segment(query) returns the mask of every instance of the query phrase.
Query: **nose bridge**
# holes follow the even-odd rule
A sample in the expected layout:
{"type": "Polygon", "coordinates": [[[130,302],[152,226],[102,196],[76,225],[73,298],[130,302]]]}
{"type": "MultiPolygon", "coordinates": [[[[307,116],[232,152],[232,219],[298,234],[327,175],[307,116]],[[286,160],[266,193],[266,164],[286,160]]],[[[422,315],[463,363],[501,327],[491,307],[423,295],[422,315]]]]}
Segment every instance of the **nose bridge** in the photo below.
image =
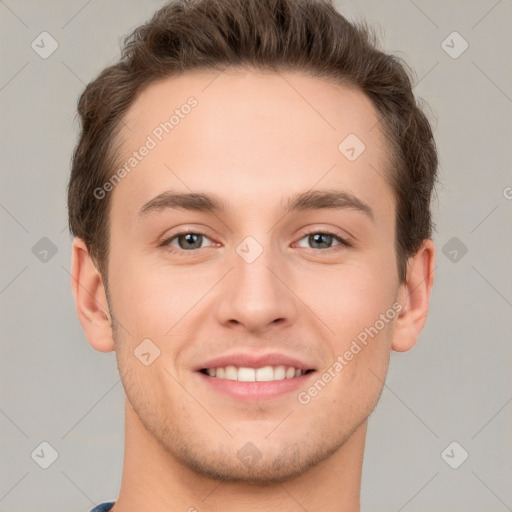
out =
{"type": "Polygon", "coordinates": [[[261,242],[250,236],[244,239],[236,249],[233,258],[233,268],[224,284],[217,313],[221,323],[242,324],[247,328],[253,330],[263,329],[273,323],[285,323],[291,321],[295,313],[295,306],[292,293],[285,284],[286,280],[285,269],[281,263],[277,248],[272,248],[269,236],[261,236],[265,240],[261,242]]]}
{"type": "Polygon", "coordinates": [[[269,295],[273,296],[278,294],[276,279],[275,275],[271,270],[272,266],[279,267],[279,261],[275,254],[269,246],[271,244],[260,245],[253,237],[249,237],[236,248],[237,256],[234,271],[239,288],[238,293],[242,296],[252,297],[256,299],[263,294],[269,300],[269,295]]]}

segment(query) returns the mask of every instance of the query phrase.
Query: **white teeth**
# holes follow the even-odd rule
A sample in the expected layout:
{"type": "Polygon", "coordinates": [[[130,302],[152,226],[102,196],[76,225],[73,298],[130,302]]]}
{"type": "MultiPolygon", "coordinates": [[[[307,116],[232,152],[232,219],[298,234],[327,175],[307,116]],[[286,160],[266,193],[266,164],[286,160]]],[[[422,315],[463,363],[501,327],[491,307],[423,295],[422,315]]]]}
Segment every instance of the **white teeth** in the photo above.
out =
{"type": "Polygon", "coordinates": [[[206,371],[209,376],[229,380],[237,380],[243,382],[264,382],[294,378],[303,375],[305,371],[292,367],[288,367],[283,365],[273,366],[267,366],[259,368],[239,367],[233,365],[229,365],[225,367],[209,368],[206,371]]]}
{"type": "Polygon", "coordinates": [[[274,369],[274,380],[281,380],[285,379],[286,370],[284,366],[276,366],[274,369]]]}
{"type": "Polygon", "coordinates": [[[272,366],[264,366],[266,367],[258,368],[256,371],[256,380],[259,381],[272,381],[274,377],[274,371],[272,367],[272,366]]]}
{"type": "Polygon", "coordinates": [[[237,368],[234,366],[230,365],[225,367],[225,377],[223,378],[230,380],[237,380],[237,368]]]}
{"type": "Polygon", "coordinates": [[[254,368],[250,368],[242,367],[238,369],[238,379],[239,381],[248,382],[254,382],[256,379],[256,372],[254,368]]]}
{"type": "Polygon", "coordinates": [[[285,378],[293,378],[295,375],[295,368],[291,367],[287,367],[285,373],[285,378]]]}

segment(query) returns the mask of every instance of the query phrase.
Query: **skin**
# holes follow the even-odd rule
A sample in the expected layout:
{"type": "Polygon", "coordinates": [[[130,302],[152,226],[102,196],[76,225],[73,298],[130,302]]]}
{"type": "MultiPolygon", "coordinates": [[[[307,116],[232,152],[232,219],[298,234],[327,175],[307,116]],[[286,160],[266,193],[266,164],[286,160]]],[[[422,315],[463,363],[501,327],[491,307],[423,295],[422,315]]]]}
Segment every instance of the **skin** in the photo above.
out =
{"type": "Polygon", "coordinates": [[[385,178],[390,160],[374,106],[360,91],[302,74],[226,70],[222,73],[190,72],[151,84],[136,100],[125,117],[122,163],[141,145],[156,126],[193,95],[199,103],[112,191],[108,274],[108,302],[104,282],[81,239],[74,239],[72,283],[79,318],[91,346],[101,352],[115,351],[126,396],[125,451],[122,485],[114,512],[152,511],[359,511],[361,474],[368,415],[377,403],[385,379],[391,350],[406,351],[413,347],[425,323],[433,280],[434,246],[428,239],[408,262],[407,283],[399,283],[395,251],[395,197],[385,178]],[[210,389],[193,368],[212,357],[236,351],[259,353],[274,351],[312,362],[320,375],[348,350],[357,335],[372,325],[397,302],[402,310],[306,405],[299,403],[296,391],[272,399],[246,403],[210,389]],[[351,193],[372,208],[374,218],[355,208],[323,209],[285,214],[282,206],[291,195],[310,190],[335,189],[351,193]],[[226,212],[218,213],[165,209],[138,218],[137,213],[145,203],[164,191],[214,193],[228,204],[226,212]],[[352,163],[337,148],[347,134],[356,134],[367,149],[352,163]],[[248,235],[256,239],[264,252],[250,265],[235,250],[248,235]],[[146,367],[132,352],[147,337],[160,349],[160,356],[146,367]],[[181,231],[205,234],[193,251],[175,237],[170,244],[178,253],[158,244],[181,231]],[[330,238],[326,249],[307,237],[308,232],[337,234],[353,244],[349,248],[330,238]],[[242,463],[236,453],[250,441],[262,457],[252,465],[242,463]]]}

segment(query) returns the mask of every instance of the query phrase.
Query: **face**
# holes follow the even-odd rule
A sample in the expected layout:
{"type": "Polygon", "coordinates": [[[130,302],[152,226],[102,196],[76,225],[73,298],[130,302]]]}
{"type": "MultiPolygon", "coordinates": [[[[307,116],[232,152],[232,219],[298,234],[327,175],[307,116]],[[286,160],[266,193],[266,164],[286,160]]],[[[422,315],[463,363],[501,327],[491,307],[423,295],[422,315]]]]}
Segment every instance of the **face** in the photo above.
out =
{"type": "Polygon", "coordinates": [[[204,475],[229,481],[260,483],[282,481],[306,470],[335,453],[366,420],[378,400],[388,363],[399,287],[395,251],[395,197],[385,178],[388,162],[385,139],[375,126],[379,117],[370,101],[360,91],[297,73],[227,72],[219,73],[194,72],[153,83],[138,97],[125,118],[122,163],[132,162],[113,191],[110,217],[109,302],[115,321],[115,349],[124,388],[134,415],[172,458],[204,475]]]}

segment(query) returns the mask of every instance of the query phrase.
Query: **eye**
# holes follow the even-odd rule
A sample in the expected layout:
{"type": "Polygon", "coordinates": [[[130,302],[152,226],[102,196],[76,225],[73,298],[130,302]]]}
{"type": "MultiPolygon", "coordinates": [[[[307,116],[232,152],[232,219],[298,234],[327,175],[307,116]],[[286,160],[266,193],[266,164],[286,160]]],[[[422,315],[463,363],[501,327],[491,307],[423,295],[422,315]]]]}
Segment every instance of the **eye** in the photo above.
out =
{"type": "Polygon", "coordinates": [[[182,232],[177,234],[176,234],[162,242],[161,246],[166,246],[177,252],[184,251],[191,251],[203,248],[201,243],[205,240],[211,240],[204,235],[200,233],[192,232],[182,232]]]}
{"type": "MultiPolygon", "coordinates": [[[[341,246],[350,247],[351,245],[348,241],[338,235],[329,232],[319,231],[314,231],[307,234],[300,239],[301,240],[307,239],[307,243],[311,244],[311,248],[316,249],[330,249],[336,246],[343,245],[341,246]],[[333,242],[339,242],[333,246],[333,242]]],[[[299,247],[305,247],[301,245],[299,240],[299,247]]]]}
{"type": "MultiPolygon", "coordinates": [[[[181,252],[194,252],[194,250],[204,248],[203,243],[205,240],[212,241],[205,235],[197,232],[185,231],[174,235],[164,240],[160,245],[167,248],[172,252],[180,253],[181,252]]],[[[320,231],[313,231],[304,235],[296,244],[300,247],[306,247],[299,242],[306,239],[306,243],[311,245],[310,249],[334,249],[336,246],[351,247],[350,243],[340,236],[330,232],[320,231]]],[[[215,244],[210,242],[209,247],[215,244]]]]}

